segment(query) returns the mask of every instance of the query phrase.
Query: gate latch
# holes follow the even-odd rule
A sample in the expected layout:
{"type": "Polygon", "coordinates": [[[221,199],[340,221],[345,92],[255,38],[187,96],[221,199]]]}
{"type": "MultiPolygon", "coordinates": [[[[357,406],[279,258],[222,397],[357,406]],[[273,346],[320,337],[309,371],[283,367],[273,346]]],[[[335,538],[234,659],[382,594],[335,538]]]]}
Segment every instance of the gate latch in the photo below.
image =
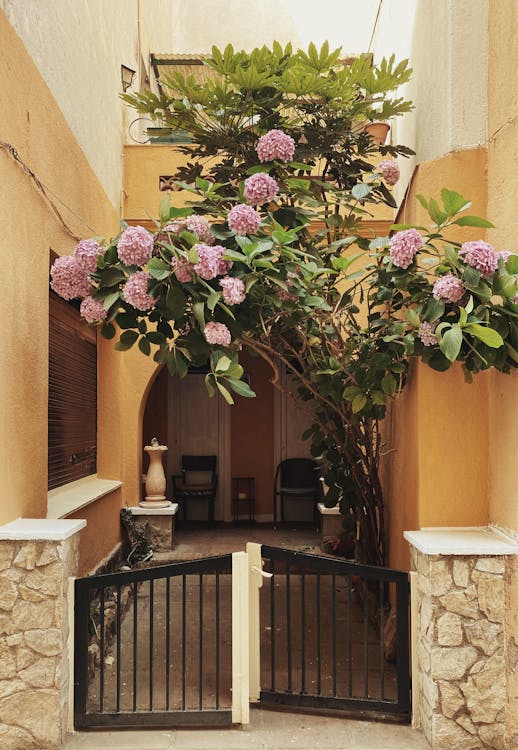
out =
{"type": "Polygon", "coordinates": [[[274,573],[264,571],[257,567],[258,566],[252,565],[251,570],[257,573],[264,578],[268,579],[272,578],[273,574],[274,573]]]}

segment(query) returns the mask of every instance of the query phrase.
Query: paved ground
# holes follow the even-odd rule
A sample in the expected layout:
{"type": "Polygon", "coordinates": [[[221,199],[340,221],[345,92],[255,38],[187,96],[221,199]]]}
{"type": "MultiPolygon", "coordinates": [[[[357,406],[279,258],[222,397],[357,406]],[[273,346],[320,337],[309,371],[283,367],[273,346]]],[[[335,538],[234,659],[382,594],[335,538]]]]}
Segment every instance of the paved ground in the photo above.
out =
{"type": "Polygon", "coordinates": [[[429,750],[428,746],[422,734],[407,726],[292,713],[252,709],[250,725],[246,728],[210,729],[101,732],[80,733],[69,737],[64,750],[145,750],[285,750],[291,748],[298,750],[429,750]]]}

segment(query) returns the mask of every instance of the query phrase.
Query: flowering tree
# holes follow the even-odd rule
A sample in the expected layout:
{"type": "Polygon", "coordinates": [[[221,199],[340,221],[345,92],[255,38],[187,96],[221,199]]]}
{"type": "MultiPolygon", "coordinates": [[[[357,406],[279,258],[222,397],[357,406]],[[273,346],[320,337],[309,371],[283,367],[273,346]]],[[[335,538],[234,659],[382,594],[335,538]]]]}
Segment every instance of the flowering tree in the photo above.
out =
{"type": "MultiPolygon", "coordinates": [[[[400,174],[394,159],[375,164],[376,145],[358,125],[383,99],[384,114],[408,110],[408,103],[387,99],[386,93],[408,75],[405,64],[384,63],[373,70],[361,60],[351,66],[338,65],[338,53],[310,48],[309,54],[276,48],[251,54],[214,51],[213,66],[220,76],[206,88],[183,79],[173,80],[171,100],[161,100],[162,118],[169,109],[179,125],[189,125],[197,137],[196,157],[219,152],[223,157],[200,176],[203,162],[196,159],[184,169],[182,186],[194,199],[184,208],[174,208],[164,199],[155,231],[125,226],[119,236],[107,241],[82,240],[72,255],[57,259],[51,271],[53,289],[67,299],[82,298],[81,313],[109,339],[120,333],[116,348],[124,351],[134,345],[182,378],[192,366],[210,364],[205,381],[210,396],[219,391],[227,401],[255,395],[244,379],[239,357],[243,346],[264,358],[272,367],[274,384],[279,385],[279,368],[286,367],[315,420],[306,437],[311,439],[313,456],[322,460],[328,504],[340,506],[359,525],[362,560],[384,565],[383,494],[378,472],[381,450],[379,423],[385,415],[388,400],[403,388],[410,357],[417,356],[439,371],[460,360],[468,376],[491,366],[506,372],[518,363],[517,257],[506,251],[498,252],[485,242],[446,242],[450,226],[490,227],[489,221],[464,214],[471,204],[454,191],[442,190],[441,202],[419,198],[432,217],[432,229],[395,225],[393,236],[368,240],[356,234],[372,203],[392,201],[389,190],[400,174]],[[284,90],[298,86],[301,75],[307,94],[284,90]]],[[[380,148],[392,156],[409,152],[393,146],[380,148]]],[[[142,109],[144,100],[139,94],[131,101],[142,109]]]]}

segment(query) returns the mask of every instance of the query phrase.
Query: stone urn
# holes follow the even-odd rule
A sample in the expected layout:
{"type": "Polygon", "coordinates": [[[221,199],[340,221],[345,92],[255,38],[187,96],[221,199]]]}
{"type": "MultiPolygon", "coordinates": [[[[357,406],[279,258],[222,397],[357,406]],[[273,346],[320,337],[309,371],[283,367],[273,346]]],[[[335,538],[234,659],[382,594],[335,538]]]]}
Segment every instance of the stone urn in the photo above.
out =
{"type": "Polygon", "coordinates": [[[168,507],[172,504],[166,499],[166,479],[162,463],[163,456],[168,450],[167,446],[159,445],[158,440],[153,438],[150,445],[145,446],[144,451],[149,455],[149,466],[147,472],[145,485],[146,491],[146,498],[138,504],[142,507],[149,508],[159,508],[168,507]]]}

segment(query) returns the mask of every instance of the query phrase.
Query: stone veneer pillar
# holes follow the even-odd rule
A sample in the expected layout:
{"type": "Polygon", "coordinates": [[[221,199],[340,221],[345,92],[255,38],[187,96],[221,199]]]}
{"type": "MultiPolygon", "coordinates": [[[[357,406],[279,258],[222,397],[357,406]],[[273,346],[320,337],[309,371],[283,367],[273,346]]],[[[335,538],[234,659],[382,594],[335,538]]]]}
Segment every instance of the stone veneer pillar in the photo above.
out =
{"type": "Polygon", "coordinates": [[[62,746],[67,728],[69,696],[69,636],[67,599],[69,578],[77,572],[79,531],[87,522],[78,520],[20,519],[0,527],[0,747],[4,750],[51,750],[62,746]]]}
{"type": "Polygon", "coordinates": [[[411,546],[412,569],[417,572],[417,584],[412,592],[418,597],[414,605],[417,616],[415,636],[417,669],[413,666],[414,694],[414,714],[433,750],[474,750],[481,748],[508,750],[518,748],[518,736],[513,734],[513,718],[518,707],[518,698],[510,688],[517,660],[512,658],[513,647],[516,652],[515,615],[506,604],[512,600],[518,545],[514,540],[492,529],[428,529],[404,533],[411,546]]]}

